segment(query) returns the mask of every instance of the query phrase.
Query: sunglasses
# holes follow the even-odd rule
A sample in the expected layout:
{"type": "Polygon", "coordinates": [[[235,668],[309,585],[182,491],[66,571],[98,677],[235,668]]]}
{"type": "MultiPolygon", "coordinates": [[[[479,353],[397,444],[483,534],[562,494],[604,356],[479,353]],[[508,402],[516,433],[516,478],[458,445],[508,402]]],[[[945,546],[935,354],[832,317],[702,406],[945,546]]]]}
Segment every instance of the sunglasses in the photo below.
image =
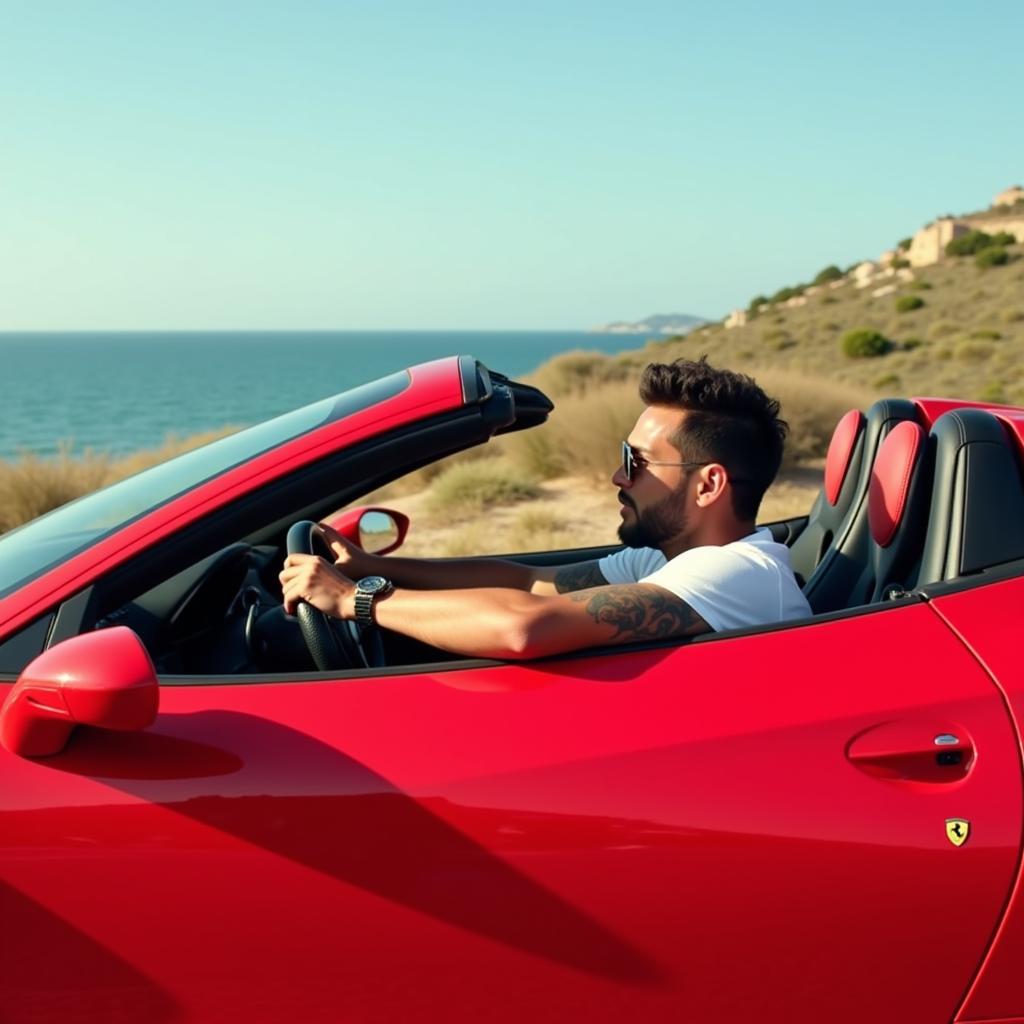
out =
{"type": "MultiPolygon", "coordinates": [[[[650,466],[698,467],[712,464],[711,461],[694,461],[672,462],[649,460],[630,445],[627,441],[622,441],[622,469],[627,481],[632,482],[638,469],[650,466]]],[[[754,483],[750,478],[734,477],[730,476],[728,481],[732,484],[739,484],[754,483]]]]}
{"type": "Polygon", "coordinates": [[[622,441],[622,470],[628,481],[632,482],[637,470],[649,466],[697,467],[711,464],[707,461],[699,462],[695,461],[671,462],[650,460],[643,456],[626,441],[622,441]]]}

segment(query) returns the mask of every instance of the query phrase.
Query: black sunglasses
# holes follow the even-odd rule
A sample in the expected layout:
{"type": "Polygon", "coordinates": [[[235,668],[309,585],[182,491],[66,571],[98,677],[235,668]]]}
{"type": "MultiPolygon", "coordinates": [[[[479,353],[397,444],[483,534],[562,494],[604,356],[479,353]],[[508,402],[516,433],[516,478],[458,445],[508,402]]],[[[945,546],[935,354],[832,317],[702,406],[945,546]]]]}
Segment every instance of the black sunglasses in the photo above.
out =
{"type": "MultiPolygon", "coordinates": [[[[697,467],[712,464],[711,460],[707,461],[693,461],[671,462],[649,460],[632,447],[627,441],[622,441],[622,469],[627,481],[632,482],[637,470],[649,466],[697,467]]],[[[748,478],[729,476],[729,482],[733,484],[750,483],[755,482],[748,478]]]]}
{"type": "Polygon", "coordinates": [[[661,466],[694,467],[709,465],[708,461],[699,462],[695,461],[671,462],[649,460],[634,449],[627,441],[622,441],[622,469],[628,481],[632,482],[636,471],[647,466],[661,466]]]}

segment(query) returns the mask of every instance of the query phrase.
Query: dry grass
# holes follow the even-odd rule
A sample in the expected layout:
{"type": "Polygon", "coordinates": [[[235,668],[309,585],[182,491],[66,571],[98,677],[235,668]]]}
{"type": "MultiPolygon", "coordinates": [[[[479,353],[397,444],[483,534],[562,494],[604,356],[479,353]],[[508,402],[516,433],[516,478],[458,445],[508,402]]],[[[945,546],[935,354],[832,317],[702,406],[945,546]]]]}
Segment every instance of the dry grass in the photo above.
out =
{"type": "Polygon", "coordinates": [[[538,497],[541,493],[535,482],[516,470],[515,466],[502,457],[451,465],[431,483],[428,505],[430,511],[447,516],[463,516],[479,512],[490,506],[513,504],[538,497]]]}
{"type": "Polygon", "coordinates": [[[0,461],[0,532],[5,532],[98,488],[110,482],[111,464],[109,458],[88,451],[77,457],[64,445],[56,458],[44,460],[30,454],[22,455],[16,462],[0,461]]]}
{"type": "Polygon", "coordinates": [[[170,436],[160,448],[138,452],[119,459],[89,450],[76,455],[70,445],[63,444],[55,458],[43,459],[31,454],[24,454],[15,460],[0,460],[0,533],[8,531],[75,499],[152,466],[234,432],[237,428],[230,427],[181,439],[170,436]]]}

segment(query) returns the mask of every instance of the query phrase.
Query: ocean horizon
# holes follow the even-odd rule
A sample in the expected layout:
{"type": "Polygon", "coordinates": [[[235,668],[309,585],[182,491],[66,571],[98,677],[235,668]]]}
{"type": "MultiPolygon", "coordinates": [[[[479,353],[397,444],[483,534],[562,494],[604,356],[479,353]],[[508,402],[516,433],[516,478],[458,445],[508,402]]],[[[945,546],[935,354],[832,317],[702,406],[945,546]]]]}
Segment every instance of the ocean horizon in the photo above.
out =
{"type": "Polygon", "coordinates": [[[566,331],[156,331],[0,332],[0,364],[5,384],[0,427],[0,459],[11,459],[27,453],[50,458],[66,448],[122,455],[159,446],[169,437],[183,437],[228,426],[247,426],[417,363],[452,354],[472,354],[490,368],[513,377],[527,374],[558,353],[581,349],[611,353],[641,347],[650,336],[566,331]]]}

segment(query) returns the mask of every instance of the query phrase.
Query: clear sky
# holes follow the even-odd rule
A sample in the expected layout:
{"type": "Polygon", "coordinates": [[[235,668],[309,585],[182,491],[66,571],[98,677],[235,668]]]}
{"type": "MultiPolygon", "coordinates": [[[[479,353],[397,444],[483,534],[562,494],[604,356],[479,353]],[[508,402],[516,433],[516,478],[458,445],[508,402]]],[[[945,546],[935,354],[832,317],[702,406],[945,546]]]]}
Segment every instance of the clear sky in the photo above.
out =
{"type": "Polygon", "coordinates": [[[1024,2],[997,0],[981,5],[947,2],[753,3],[435,0],[260,2],[256,0],[0,0],[0,329],[575,328],[666,311],[718,317],[759,293],[807,279],[824,265],[873,257],[938,214],[984,208],[998,190],[1024,181],[1024,77],[1019,58],[1024,2]]]}

